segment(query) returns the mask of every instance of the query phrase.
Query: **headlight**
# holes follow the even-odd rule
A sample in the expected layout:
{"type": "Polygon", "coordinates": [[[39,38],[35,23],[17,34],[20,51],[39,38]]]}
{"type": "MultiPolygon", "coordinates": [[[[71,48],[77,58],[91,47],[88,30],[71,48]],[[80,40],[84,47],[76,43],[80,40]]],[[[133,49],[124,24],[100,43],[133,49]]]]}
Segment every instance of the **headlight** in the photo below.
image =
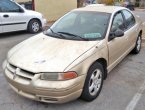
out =
{"type": "Polygon", "coordinates": [[[41,73],[41,75],[40,79],[43,80],[57,81],[67,80],[75,78],[78,76],[76,72],[66,72],[62,73],[41,73]]]}

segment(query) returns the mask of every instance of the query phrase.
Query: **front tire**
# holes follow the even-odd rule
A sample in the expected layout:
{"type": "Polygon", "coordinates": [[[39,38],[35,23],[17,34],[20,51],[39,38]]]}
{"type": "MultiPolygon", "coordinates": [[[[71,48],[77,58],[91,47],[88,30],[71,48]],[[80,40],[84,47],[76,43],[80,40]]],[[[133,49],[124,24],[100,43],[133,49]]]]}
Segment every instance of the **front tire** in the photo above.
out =
{"type": "Polygon", "coordinates": [[[92,65],[89,70],[86,78],[83,90],[81,97],[81,99],[82,99],[86,101],[92,101],[97,98],[97,97],[100,93],[102,88],[104,77],[104,71],[103,67],[100,63],[96,63],[92,65]]]}
{"type": "Polygon", "coordinates": [[[135,47],[132,51],[133,54],[138,54],[140,52],[141,48],[142,38],[140,34],[137,39],[135,47]]]}
{"type": "Polygon", "coordinates": [[[39,20],[35,19],[34,19],[30,21],[28,25],[28,30],[29,32],[34,34],[40,32],[41,28],[41,24],[39,20]]]}

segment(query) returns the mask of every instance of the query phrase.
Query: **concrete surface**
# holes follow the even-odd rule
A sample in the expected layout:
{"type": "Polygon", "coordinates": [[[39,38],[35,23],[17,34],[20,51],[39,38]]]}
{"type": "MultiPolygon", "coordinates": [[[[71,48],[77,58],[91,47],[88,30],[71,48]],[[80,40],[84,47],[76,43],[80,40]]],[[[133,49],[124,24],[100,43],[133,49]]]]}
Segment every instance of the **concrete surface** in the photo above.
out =
{"type": "MultiPolygon", "coordinates": [[[[3,75],[3,72],[1,66],[0,67],[0,110],[145,110],[145,57],[145,44],[143,44],[143,47],[141,53],[137,55],[133,55],[131,54],[126,57],[117,67],[110,72],[107,79],[105,80],[103,88],[101,93],[97,99],[92,102],[88,103],[83,101],[79,99],[68,103],[59,105],[57,104],[50,104],[33,101],[25,98],[18,95],[11,89],[3,75]]],[[[34,36],[31,34],[29,34],[25,32],[14,32],[16,33],[4,34],[0,34],[0,63],[1,65],[3,61],[6,57],[6,54],[9,49],[18,43],[28,38],[34,36]]]]}

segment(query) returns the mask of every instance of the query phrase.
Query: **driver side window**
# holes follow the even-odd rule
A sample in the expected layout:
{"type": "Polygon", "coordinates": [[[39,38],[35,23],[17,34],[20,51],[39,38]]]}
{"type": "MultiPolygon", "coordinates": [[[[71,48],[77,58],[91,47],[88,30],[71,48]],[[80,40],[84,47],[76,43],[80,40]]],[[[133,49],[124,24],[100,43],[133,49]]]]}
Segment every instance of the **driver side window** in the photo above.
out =
{"type": "Polygon", "coordinates": [[[0,4],[0,12],[19,12],[20,11],[20,7],[13,2],[12,1],[8,1],[2,0],[0,4]]]}
{"type": "Polygon", "coordinates": [[[120,30],[124,31],[125,29],[125,25],[123,17],[120,11],[119,13],[117,13],[114,17],[111,29],[111,32],[115,32],[116,30],[120,30]]]}

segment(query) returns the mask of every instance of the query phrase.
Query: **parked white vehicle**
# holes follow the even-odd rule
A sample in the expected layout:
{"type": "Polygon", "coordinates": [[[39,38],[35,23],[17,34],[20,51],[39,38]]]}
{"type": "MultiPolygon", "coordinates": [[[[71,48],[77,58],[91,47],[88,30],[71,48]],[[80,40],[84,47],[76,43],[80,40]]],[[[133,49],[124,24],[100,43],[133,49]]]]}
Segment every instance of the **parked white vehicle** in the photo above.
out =
{"type": "Polygon", "coordinates": [[[46,19],[42,17],[44,16],[43,15],[39,13],[34,11],[28,10],[24,8],[15,2],[10,0],[1,0],[0,3],[0,33],[12,32],[13,31],[27,30],[32,33],[36,33],[39,32],[46,23],[46,19]]]}

